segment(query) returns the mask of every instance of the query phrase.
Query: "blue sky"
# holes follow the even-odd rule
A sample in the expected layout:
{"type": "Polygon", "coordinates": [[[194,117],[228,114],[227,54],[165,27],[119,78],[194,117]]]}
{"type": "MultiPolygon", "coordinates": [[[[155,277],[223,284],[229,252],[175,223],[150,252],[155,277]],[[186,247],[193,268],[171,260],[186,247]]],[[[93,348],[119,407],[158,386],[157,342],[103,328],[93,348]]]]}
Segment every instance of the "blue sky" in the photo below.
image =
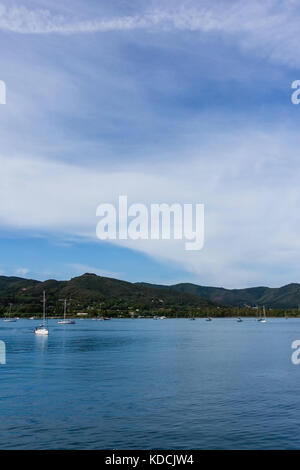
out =
{"type": "Polygon", "coordinates": [[[300,250],[299,139],[300,106],[291,104],[291,83],[300,77],[300,53],[298,45],[300,9],[296,1],[175,1],[135,1],[68,0],[62,5],[50,0],[0,1],[0,78],[7,84],[7,105],[0,105],[0,251],[0,272],[5,275],[22,275],[39,279],[53,278],[64,279],[90,271],[127,280],[165,283],[188,282],[229,287],[264,285],[276,286],[299,281],[300,250]],[[180,243],[146,241],[105,243],[96,239],[96,207],[103,202],[115,202],[120,194],[127,194],[130,202],[201,203],[205,204],[205,246],[200,252],[185,252],[180,243]]]}

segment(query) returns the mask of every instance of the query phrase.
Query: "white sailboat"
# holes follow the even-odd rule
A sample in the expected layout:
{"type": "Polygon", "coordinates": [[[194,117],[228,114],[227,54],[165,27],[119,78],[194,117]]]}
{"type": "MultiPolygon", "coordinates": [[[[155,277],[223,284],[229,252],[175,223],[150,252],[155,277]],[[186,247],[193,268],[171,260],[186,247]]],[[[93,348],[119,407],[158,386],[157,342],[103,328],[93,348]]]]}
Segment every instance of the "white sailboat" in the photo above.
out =
{"type": "Polygon", "coordinates": [[[42,299],[43,305],[43,318],[42,325],[39,326],[35,328],[34,332],[36,335],[47,336],[49,333],[48,329],[46,327],[46,298],[45,291],[43,291],[43,301],[42,299]]]}
{"type": "Polygon", "coordinates": [[[97,321],[104,321],[104,316],[103,318],[101,314],[102,310],[102,303],[98,304],[100,305],[100,310],[99,317],[97,317],[97,321]]]}
{"type": "Polygon", "coordinates": [[[66,319],[67,302],[67,299],[65,299],[63,300],[64,304],[64,319],[62,320],[60,320],[56,323],[61,324],[75,324],[75,321],[70,319],[66,319]]]}
{"type": "Polygon", "coordinates": [[[205,321],[209,321],[208,322],[212,321],[212,319],[209,315],[209,311],[207,308],[207,316],[205,320],[205,321]]]}
{"type": "Polygon", "coordinates": [[[10,303],[9,306],[9,310],[8,317],[4,318],[4,320],[2,321],[7,322],[15,322],[18,320],[15,318],[11,318],[12,306],[14,304],[10,303]]]}
{"type": "Polygon", "coordinates": [[[265,306],[263,306],[263,316],[260,321],[262,323],[266,323],[266,317],[265,306]]]}
{"type": "Polygon", "coordinates": [[[238,308],[238,317],[236,321],[238,322],[242,322],[243,321],[239,314],[239,306],[238,308]]]}
{"type": "Polygon", "coordinates": [[[257,311],[256,317],[257,316],[256,320],[257,322],[261,322],[262,318],[260,315],[259,311],[259,307],[257,306],[256,305],[257,311]]]}

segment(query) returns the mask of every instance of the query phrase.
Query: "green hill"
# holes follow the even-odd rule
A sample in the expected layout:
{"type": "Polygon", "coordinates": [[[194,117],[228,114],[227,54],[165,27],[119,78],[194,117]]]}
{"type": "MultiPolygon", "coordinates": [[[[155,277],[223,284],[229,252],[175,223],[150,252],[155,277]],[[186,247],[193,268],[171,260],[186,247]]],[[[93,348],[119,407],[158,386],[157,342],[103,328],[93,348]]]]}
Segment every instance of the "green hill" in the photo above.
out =
{"type": "Polygon", "coordinates": [[[40,313],[42,293],[45,289],[47,296],[47,309],[49,314],[58,315],[62,313],[62,299],[68,298],[68,312],[86,311],[92,315],[106,312],[110,315],[127,315],[131,312],[139,312],[139,314],[153,315],[158,314],[176,316],[194,315],[201,316],[206,316],[208,312],[212,315],[224,316],[235,315],[238,306],[245,309],[239,313],[246,315],[253,315],[253,311],[245,306],[260,306],[264,305],[268,308],[277,309],[296,309],[300,303],[300,284],[291,284],[278,288],[258,287],[243,289],[228,289],[217,287],[209,287],[186,283],[169,286],[141,283],[132,283],[116,279],[98,276],[89,272],[81,276],[75,277],[68,281],[59,281],[51,279],[44,282],[16,277],[0,276],[0,314],[4,315],[9,303],[13,303],[15,312],[21,314],[31,314],[40,313]]]}
{"type": "Polygon", "coordinates": [[[50,313],[57,314],[62,311],[61,299],[65,298],[69,299],[69,310],[75,312],[89,309],[90,313],[99,313],[101,302],[101,308],[113,312],[119,311],[128,313],[128,310],[154,312],[181,310],[187,311],[191,308],[205,309],[213,306],[212,302],[192,293],[183,293],[167,288],[158,288],[145,286],[115,279],[98,276],[94,274],[87,273],[67,281],[48,280],[43,282],[2,276],[0,280],[0,311],[3,315],[8,304],[12,301],[16,312],[25,313],[38,313],[41,309],[41,301],[43,290],[46,290],[48,311],[50,313]]]}
{"type": "MultiPolygon", "coordinates": [[[[290,309],[297,308],[300,303],[300,284],[294,283],[278,288],[258,287],[242,289],[228,289],[217,287],[209,287],[186,283],[178,284],[177,285],[169,286],[169,289],[200,296],[201,298],[206,299],[214,303],[223,305],[240,306],[246,305],[253,306],[257,305],[261,306],[264,305],[268,307],[280,309],[290,309]]],[[[157,285],[154,287],[166,289],[166,286],[157,285]]]]}

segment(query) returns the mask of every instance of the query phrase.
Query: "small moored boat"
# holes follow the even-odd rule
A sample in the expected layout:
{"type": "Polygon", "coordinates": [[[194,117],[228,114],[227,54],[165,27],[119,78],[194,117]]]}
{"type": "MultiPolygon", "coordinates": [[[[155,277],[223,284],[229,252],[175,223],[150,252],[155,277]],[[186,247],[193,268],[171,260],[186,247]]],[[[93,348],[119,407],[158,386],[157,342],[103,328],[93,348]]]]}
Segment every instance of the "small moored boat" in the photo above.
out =
{"type": "Polygon", "coordinates": [[[60,324],[75,324],[75,321],[71,319],[67,319],[66,317],[67,303],[67,299],[65,299],[63,300],[64,304],[64,317],[63,319],[58,321],[57,323],[60,324]]]}
{"type": "Polygon", "coordinates": [[[16,322],[17,320],[17,318],[13,318],[11,317],[12,307],[13,304],[11,302],[9,305],[9,310],[8,317],[4,318],[4,320],[2,321],[7,322],[16,322]]]}
{"type": "Polygon", "coordinates": [[[239,315],[239,307],[238,309],[238,317],[236,321],[238,322],[242,322],[243,321],[239,315]]]}
{"type": "Polygon", "coordinates": [[[47,328],[46,327],[46,298],[45,291],[43,291],[43,301],[42,299],[43,305],[43,317],[42,324],[39,326],[35,328],[34,333],[37,335],[44,336],[48,336],[49,332],[47,328]]]}
{"type": "Polygon", "coordinates": [[[266,323],[266,317],[265,306],[263,306],[263,316],[260,320],[261,323],[266,323]]]}

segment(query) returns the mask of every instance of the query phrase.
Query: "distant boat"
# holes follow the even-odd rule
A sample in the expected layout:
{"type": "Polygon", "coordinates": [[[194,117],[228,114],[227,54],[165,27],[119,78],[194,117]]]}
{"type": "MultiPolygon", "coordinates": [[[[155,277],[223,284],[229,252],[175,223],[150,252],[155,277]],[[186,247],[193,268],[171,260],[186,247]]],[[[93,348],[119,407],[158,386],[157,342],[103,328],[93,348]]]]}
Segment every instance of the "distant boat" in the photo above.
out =
{"type": "Polygon", "coordinates": [[[43,305],[43,317],[42,324],[39,326],[35,328],[34,332],[36,335],[47,336],[48,336],[49,332],[47,328],[46,327],[46,298],[45,291],[43,291],[43,301],[42,299],[43,305]]]}
{"type": "Polygon", "coordinates": [[[67,299],[65,299],[63,300],[64,304],[64,319],[62,320],[60,320],[56,323],[61,324],[75,324],[75,321],[70,319],[66,319],[67,302],[67,299]]]}
{"type": "Polygon", "coordinates": [[[99,306],[100,307],[99,312],[99,317],[97,317],[97,321],[104,321],[105,319],[102,315],[102,303],[100,303],[99,306]]]}
{"type": "MultiPolygon", "coordinates": [[[[242,322],[243,321],[239,315],[236,321],[238,322],[242,322]]],[[[239,313],[239,307],[238,309],[238,315],[239,313]]]]}
{"type": "Polygon", "coordinates": [[[211,317],[207,317],[206,320],[207,321],[212,321],[212,318],[211,317]]]}
{"type": "Polygon", "coordinates": [[[15,322],[18,320],[15,318],[11,318],[12,306],[14,304],[10,303],[9,306],[9,310],[8,317],[3,320],[5,322],[15,322]]]}
{"type": "Polygon", "coordinates": [[[257,305],[257,316],[256,320],[257,322],[261,322],[262,318],[263,317],[259,316],[259,308],[257,305]]]}
{"type": "Polygon", "coordinates": [[[266,323],[266,319],[265,306],[263,306],[263,317],[260,319],[261,323],[266,323]]]}
{"type": "Polygon", "coordinates": [[[73,320],[69,319],[64,319],[66,320],[60,320],[56,323],[61,324],[73,324],[77,323],[73,320]]]}

